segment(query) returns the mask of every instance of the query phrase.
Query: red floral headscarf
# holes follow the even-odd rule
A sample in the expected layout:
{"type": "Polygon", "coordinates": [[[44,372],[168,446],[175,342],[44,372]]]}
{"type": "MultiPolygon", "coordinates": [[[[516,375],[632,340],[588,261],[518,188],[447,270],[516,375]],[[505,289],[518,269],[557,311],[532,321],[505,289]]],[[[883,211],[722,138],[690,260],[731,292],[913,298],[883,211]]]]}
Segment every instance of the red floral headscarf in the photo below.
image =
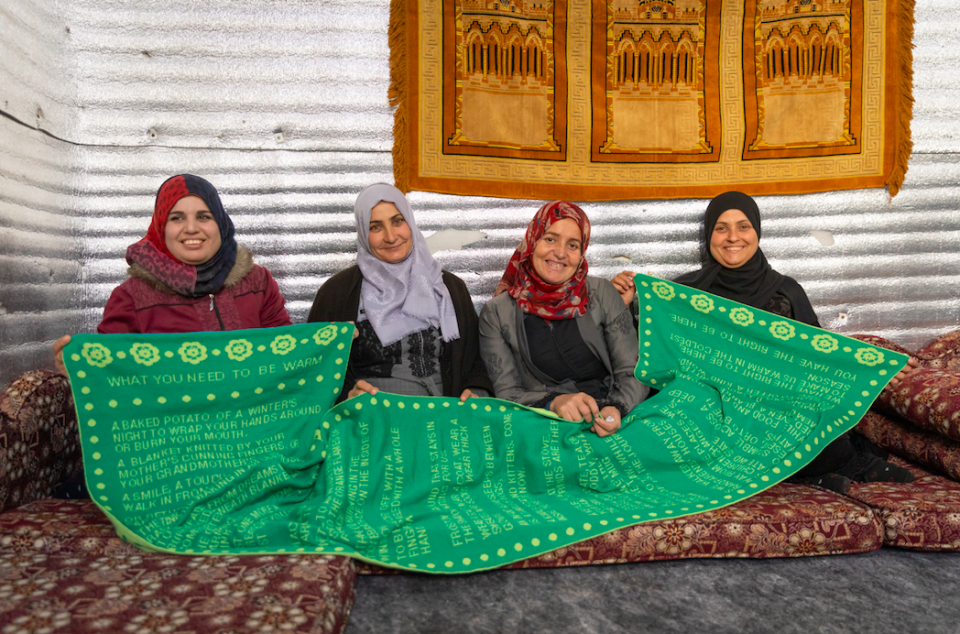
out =
{"type": "Polygon", "coordinates": [[[590,223],[586,215],[577,205],[564,201],[553,201],[540,208],[534,218],[529,224],[523,239],[507,265],[505,272],[495,291],[494,296],[506,291],[513,297],[524,312],[537,315],[546,319],[565,319],[585,315],[588,303],[588,295],[586,281],[588,266],[584,255],[590,240],[590,223]],[[555,285],[544,282],[534,270],[530,258],[538,242],[553,223],[566,218],[575,219],[581,231],[581,261],[573,276],[564,282],[555,285]]]}

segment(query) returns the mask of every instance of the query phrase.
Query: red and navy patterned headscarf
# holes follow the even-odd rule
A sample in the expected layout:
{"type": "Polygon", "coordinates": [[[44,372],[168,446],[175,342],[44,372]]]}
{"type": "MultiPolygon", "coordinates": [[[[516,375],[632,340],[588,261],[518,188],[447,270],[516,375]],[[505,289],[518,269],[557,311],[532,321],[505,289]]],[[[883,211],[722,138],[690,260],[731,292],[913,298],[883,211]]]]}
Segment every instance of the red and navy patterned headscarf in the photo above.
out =
{"type": "Polygon", "coordinates": [[[233,223],[224,210],[219,196],[213,185],[200,177],[185,174],[172,177],[163,183],[157,193],[153,217],[145,237],[128,248],[126,258],[129,264],[138,264],[154,275],[162,282],[179,294],[194,297],[198,297],[219,292],[236,261],[237,251],[233,223]],[[195,266],[181,262],[172,255],[166,245],[165,230],[170,211],[180,199],[191,195],[200,197],[210,210],[220,230],[221,246],[210,260],[195,266]]]}
{"type": "Polygon", "coordinates": [[[510,260],[494,294],[495,296],[505,291],[513,297],[524,312],[555,320],[585,315],[589,299],[586,282],[588,266],[584,255],[590,241],[590,223],[586,215],[577,205],[564,201],[554,201],[541,207],[527,228],[524,238],[510,260]],[[571,278],[557,285],[547,283],[537,275],[530,260],[537,243],[552,224],[566,218],[577,221],[581,234],[581,262],[571,278]]]}

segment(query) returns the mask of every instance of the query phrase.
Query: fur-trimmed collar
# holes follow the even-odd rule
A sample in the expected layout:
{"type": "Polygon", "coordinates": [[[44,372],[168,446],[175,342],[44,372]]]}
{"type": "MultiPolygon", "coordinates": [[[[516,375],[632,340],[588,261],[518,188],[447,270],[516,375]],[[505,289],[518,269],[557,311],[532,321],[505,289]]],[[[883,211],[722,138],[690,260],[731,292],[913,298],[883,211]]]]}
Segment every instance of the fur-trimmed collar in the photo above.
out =
{"type": "MultiPolygon", "coordinates": [[[[238,245],[236,260],[224,283],[224,287],[230,287],[242,281],[251,271],[254,265],[252,253],[242,245],[238,245]]],[[[158,290],[171,295],[178,295],[178,294],[139,264],[134,263],[130,265],[127,271],[128,276],[142,280],[158,290]]]]}

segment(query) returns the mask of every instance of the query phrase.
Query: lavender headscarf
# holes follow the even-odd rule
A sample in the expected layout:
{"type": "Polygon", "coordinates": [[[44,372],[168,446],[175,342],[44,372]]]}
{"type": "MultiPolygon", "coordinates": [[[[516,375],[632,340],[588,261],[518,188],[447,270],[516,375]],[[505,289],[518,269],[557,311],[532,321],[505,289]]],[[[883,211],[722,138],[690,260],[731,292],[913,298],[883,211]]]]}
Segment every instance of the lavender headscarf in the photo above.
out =
{"type": "Polygon", "coordinates": [[[440,328],[443,340],[448,342],[460,338],[459,328],[450,293],[443,282],[441,268],[431,254],[423,236],[417,227],[405,196],[394,186],[382,182],[365,187],[358,196],[354,209],[357,226],[357,263],[363,276],[361,291],[361,310],[365,311],[357,319],[368,318],[383,346],[395,343],[404,337],[432,326],[440,328]],[[369,227],[373,207],[383,201],[393,203],[401,213],[411,230],[413,245],[410,253],[402,262],[387,263],[374,256],[369,247],[369,227]]]}

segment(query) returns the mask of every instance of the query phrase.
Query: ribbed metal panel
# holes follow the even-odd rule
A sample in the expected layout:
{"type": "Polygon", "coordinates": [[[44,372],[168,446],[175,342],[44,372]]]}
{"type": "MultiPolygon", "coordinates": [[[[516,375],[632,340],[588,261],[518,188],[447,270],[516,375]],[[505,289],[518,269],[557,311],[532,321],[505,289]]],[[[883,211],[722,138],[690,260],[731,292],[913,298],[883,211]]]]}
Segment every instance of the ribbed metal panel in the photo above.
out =
{"type": "Polygon", "coordinates": [[[49,364],[50,341],[60,335],[83,327],[79,273],[85,258],[72,207],[74,159],[72,146],[38,134],[8,119],[0,118],[0,223],[0,381],[5,381],[27,370],[49,364]]]}
{"type": "Polygon", "coordinates": [[[4,113],[31,127],[49,130],[57,137],[66,138],[75,131],[77,113],[75,68],[75,58],[70,43],[70,30],[62,13],[62,4],[51,0],[30,1],[4,0],[0,4],[0,98],[4,113]]]}
{"type": "Polygon", "coordinates": [[[915,14],[914,47],[914,119],[913,130],[914,152],[924,154],[934,153],[939,154],[960,152],[960,118],[957,113],[960,108],[960,83],[957,72],[960,62],[960,6],[955,0],[917,0],[915,14]]]}
{"type": "Polygon", "coordinates": [[[71,39],[79,71],[78,98],[84,107],[79,119],[80,135],[98,144],[184,147],[346,151],[390,151],[392,120],[385,95],[389,69],[389,52],[386,33],[390,3],[381,1],[308,2],[279,0],[255,2],[177,0],[110,2],[84,0],[70,4],[71,39]]]}
{"type": "MultiPolygon", "coordinates": [[[[392,117],[385,98],[389,79],[387,28],[389,2],[209,1],[0,1],[0,102],[9,118],[0,121],[0,311],[0,381],[28,368],[49,365],[49,343],[57,334],[94,330],[111,289],[125,278],[125,247],[144,235],[156,189],[166,176],[185,171],[215,182],[237,226],[239,238],[276,277],[295,321],[304,319],[319,284],[354,261],[353,202],[357,192],[372,181],[391,181],[392,117]]],[[[903,191],[892,202],[882,189],[762,198],[764,252],[776,267],[805,285],[825,327],[844,333],[874,332],[915,348],[940,333],[960,327],[960,78],[960,8],[949,0],[919,1],[916,15],[914,153],[903,191]],[[834,244],[824,247],[810,232],[831,232],[834,244]]],[[[592,272],[609,278],[625,267],[669,278],[695,266],[703,200],[583,203],[595,226],[588,257],[592,272]]],[[[409,197],[425,234],[445,228],[482,230],[488,237],[461,249],[436,254],[443,266],[464,278],[479,308],[488,298],[538,204],[532,201],[460,197],[415,192],[409,197]]]]}

